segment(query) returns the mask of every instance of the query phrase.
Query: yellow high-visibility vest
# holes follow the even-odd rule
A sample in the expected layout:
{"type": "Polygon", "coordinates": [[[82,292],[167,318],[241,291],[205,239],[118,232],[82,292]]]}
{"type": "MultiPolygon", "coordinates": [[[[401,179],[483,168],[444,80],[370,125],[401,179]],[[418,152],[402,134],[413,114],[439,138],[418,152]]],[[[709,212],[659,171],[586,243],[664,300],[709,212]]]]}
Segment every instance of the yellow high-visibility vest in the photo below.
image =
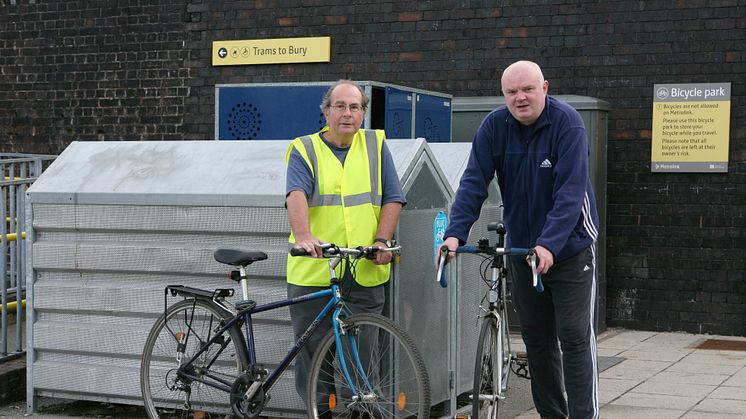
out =
{"type": "MultiPolygon", "coordinates": [[[[341,247],[367,246],[374,242],[379,220],[382,198],[381,151],[385,135],[382,130],[359,130],[355,136],[346,157],[344,166],[319,136],[329,128],[325,127],[319,133],[294,139],[286,154],[286,165],[293,148],[298,151],[312,172],[314,180],[314,193],[308,197],[310,232],[322,242],[333,243],[341,247]]],[[[287,282],[302,286],[330,286],[330,277],[327,259],[295,257],[288,255],[287,270],[287,282]]],[[[356,281],[361,285],[369,287],[384,283],[389,279],[390,265],[377,265],[368,260],[360,260],[356,266],[356,281]]],[[[291,245],[296,242],[291,231],[289,241],[291,245]]]]}

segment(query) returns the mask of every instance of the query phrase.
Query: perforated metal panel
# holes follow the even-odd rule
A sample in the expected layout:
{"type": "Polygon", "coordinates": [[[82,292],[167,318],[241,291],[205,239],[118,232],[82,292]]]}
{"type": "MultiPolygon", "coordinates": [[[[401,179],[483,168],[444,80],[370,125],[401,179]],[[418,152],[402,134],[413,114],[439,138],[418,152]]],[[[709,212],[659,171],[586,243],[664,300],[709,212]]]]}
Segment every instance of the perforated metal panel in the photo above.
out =
{"type": "Polygon", "coordinates": [[[403,248],[400,264],[396,266],[393,283],[393,318],[406,329],[417,345],[425,359],[431,385],[433,404],[455,402],[450,386],[450,380],[452,371],[451,358],[454,350],[450,332],[455,310],[450,290],[441,288],[435,281],[435,268],[433,258],[433,224],[438,211],[444,211],[451,198],[450,189],[426,142],[419,140],[388,140],[395,161],[402,159],[408,163],[396,166],[403,172],[402,183],[408,202],[401,214],[397,236],[403,248]]]}
{"type": "MultiPolygon", "coordinates": [[[[152,206],[35,204],[33,208],[35,239],[32,249],[34,275],[33,304],[36,315],[33,334],[36,359],[33,363],[33,384],[36,394],[140,404],[139,375],[139,359],[149,329],[164,307],[164,287],[172,283],[208,289],[236,286],[225,276],[229,268],[214,261],[211,253],[218,247],[261,249],[268,253],[269,260],[252,265],[251,298],[260,304],[286,297],[285,264],[288,227],[284,210],[269,208],[152,206]]],[[[292,337],[287,308],[261,313],[254,318],[258,359],[271,368],[279,363],[283,355],[277,348],[290,348],[292,337]]],[[[302,406],[296,395],[291,370],[272,391],[275,398],[269,406],[296,417],[302,406]]]]}

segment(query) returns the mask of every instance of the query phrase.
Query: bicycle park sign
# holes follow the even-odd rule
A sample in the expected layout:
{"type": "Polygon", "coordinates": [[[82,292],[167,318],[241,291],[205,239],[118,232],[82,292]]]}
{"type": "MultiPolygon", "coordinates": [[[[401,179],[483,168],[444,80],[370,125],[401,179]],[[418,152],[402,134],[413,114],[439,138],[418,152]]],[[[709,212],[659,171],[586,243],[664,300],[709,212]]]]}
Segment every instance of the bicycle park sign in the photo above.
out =
{"type": "Polygon", "coordinates": [[[703,83],[699,84],[654,84],[651,172],[687,172],[728,173],[728,164],[731,83],[703,83]]]}

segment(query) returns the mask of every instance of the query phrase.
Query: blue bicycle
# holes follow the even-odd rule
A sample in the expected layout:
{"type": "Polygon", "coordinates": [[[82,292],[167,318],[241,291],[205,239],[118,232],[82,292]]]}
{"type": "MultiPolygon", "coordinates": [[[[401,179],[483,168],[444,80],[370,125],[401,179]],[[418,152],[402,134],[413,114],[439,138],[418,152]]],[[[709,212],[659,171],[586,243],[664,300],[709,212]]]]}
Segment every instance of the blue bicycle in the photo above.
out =
{"type": "MultiPolygon", "coordinates": [[[[166,286],[164,314],[157,319],[146,341],[141,362],[141,390],[146,410],[151,418],[202,418],[223,417],[258,418],[270,398],[272,387],[288,368],[300,349],[323,321],[332,321],[332,329],[323,340],[312,362],[306,398],[308,417],[315,418],[369,417],[374,418],[428,418],[430,409],[430,389],[424,362],[412,341],[401,328],[385,317],[371,314],[350,315],[346,308],[335,268],[344,261],[354,271],[355,262],[363,258],[374,258],[377,251],[398,252],[400,246],[344,248],[328,244],[322,246],[323,256],[328,259],[331,281],[331,288],[293,299],[279,301],[259,306],[249,298],[247,266],[268,257],[264,252],[219,249],[214,254],[216,261],[236,267],[229,277],[240,284],[244,299],[234,304],[225,301],[235,293],[232,288],[205,290],[178,285],[166,286]],[[315,320],[278,365],[271,371],[256,360],[252,315],[287,306],[324,298],[329,300],[315,320]],[[173,305],[168,305],[168,297],[183,297],[173,305]]],[[[291,255],[306,255],[302,249],[292,249],[291,255]]]]}
{"type": "MultiPolygon", "coordinates": [[[[508,273],[504,263],[504,256],[525,256],[532,269],[534,287],[541,293],[543,288],[540,274],[536,271],[537,257],[534,249],[504,247],[506,230],[502,223],[493,222],[488,225],[488,231],[495,231],[498,235],[497,245],[490,245],[489,240],[485,238],[479,240],[477,246],[459,246],[455,253],[467,253],[479,255],[484,259],[480,271],[482,280],[488,288],[480,306],[482,317],[475,362],[472,401],[472,419],[498,419],[499,402],[504,400],[512,367],[516,367],[515,374],[528,379],[527,359],[524,354],[517,355],[511,352],[510,345],[507,309],[508,298],[507,285],[508,273]],[[487,270],[491,271],[491,275],[487,275],[487,270]]],[[[447,262],[448,247],[442,246],[440,250],[440,261],[436,277],[443,288],[447,286],[444,267],[447,262]]]]}

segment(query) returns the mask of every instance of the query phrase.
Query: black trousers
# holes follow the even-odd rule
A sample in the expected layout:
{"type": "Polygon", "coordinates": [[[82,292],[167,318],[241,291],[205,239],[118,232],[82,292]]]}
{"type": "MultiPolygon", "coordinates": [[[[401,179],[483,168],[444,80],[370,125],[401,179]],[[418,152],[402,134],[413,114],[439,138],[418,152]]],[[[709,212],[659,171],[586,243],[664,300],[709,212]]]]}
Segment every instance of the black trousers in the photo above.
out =
{"type": "Polygon", "coordinates": [[[564,418],[579,419],[594,419],[599,417],[597,355],[596,346],[597,286],[595,244],[575,256],[554,264],[542,278],[545,289],[543,293],[537,292],[533,286],[530,267],[522,257],[510,257],[508,265],[512,275],[513,297],[520,323],[522,335],[528,354],[532,393],[535,407],[542,418],[564,418]],[[567,401],[562,391],[567,392],[567,401]]]}

